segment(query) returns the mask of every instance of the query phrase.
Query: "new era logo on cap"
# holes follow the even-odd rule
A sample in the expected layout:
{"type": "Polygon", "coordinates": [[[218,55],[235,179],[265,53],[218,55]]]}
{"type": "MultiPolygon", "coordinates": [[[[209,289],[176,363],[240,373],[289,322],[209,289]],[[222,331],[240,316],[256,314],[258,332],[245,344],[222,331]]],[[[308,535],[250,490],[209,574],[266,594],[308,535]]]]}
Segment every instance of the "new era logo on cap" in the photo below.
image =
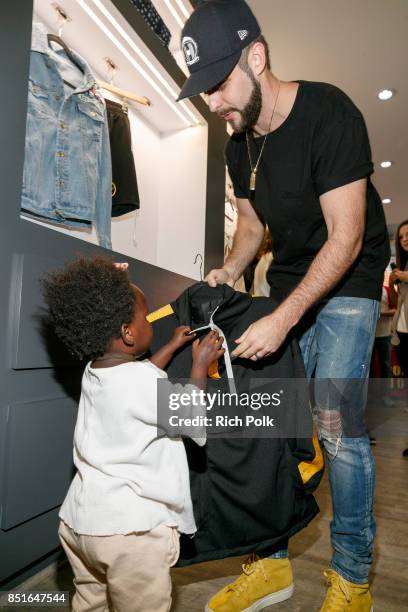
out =
{"type": "Polygon", "coordinates": [[[237,32],[241,40],[244,40],[249,35],[248,30],[240,30],[237,32]]]}

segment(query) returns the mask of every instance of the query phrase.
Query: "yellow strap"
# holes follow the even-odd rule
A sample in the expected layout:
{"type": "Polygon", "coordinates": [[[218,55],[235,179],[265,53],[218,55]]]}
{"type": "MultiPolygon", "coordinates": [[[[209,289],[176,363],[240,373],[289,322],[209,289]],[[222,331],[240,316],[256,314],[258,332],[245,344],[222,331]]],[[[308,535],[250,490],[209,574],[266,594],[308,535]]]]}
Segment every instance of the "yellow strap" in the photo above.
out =
{"type": "Polygon", "coordinates": [[[170,304],[167,305],[149,314],[146,318],[148,322],[153,323],[153,322],[170,315],[174,314],[174,310],[172,308],[170,304]]]}
{"type": "Polygon", "coordinates": [[[217,360],[210,365],[208,369],[208,376],[213,379],[220,379],[221,377],[219,373],[218,364],[218,360],[217,360]]]}
{"type": "Polygon", "coordinates": [[[300,463],[298,467],[303,483],[306,484],[314,475],[322,470],[324,466],[324,460],[322,451],[316,434],[314,434],[313,439],[313,444],[315,451],[315,455],[314,459],[310,462],[305,461],[300,463]]]}

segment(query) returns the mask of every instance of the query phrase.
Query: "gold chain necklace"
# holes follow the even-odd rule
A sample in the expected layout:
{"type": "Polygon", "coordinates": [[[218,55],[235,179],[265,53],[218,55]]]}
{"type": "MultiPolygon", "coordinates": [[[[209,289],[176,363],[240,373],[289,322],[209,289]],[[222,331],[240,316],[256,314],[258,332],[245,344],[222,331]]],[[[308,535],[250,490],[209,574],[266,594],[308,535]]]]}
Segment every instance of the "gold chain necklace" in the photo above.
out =
{"type": "Polygon", "coordinates": [[[271,128],[280,91],[280,87],[281,83],[278,80],[278,92],[275,101],[269,125],[268,130],[264,138],[262,146],[255,166],[253,165],[251,153],[250,149],[249,134],[248,129],[246,132],[246,139],[249,161],[251,170],[250,183],[250,191],[254,192],[256,188],[257,173],[260,162],[271,128]]]}

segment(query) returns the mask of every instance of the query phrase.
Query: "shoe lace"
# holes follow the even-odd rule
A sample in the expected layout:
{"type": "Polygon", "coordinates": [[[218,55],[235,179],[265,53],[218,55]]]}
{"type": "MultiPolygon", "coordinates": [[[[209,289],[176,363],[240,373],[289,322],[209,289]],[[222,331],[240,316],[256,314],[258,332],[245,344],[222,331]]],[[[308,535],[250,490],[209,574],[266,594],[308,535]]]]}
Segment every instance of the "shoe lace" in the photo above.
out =
{"type": "Polygon", "coordinates": [[[262,560],[255,554],[251,555],[246,559],[242,565],[243,572],[240,577],[231,584],[228,590],[233,591],[239,594],[244,591],[247,590],[250,582],[254,577],[260,573],[262,574],[265,581],[268,580],[262,560]]]}
{"type": "Polygon", "coordinates": [[[345,600],[349,604],[351,601],[351,594],[348,586],[345,580],[339,574],[333,574],[325,571],[324,574],[327,580],[328,590],[325,602],[325,609],[328,612],[343,612],[345,600]],[[344,598],[339,599],[339,591],[343,594],[344,598]]]}

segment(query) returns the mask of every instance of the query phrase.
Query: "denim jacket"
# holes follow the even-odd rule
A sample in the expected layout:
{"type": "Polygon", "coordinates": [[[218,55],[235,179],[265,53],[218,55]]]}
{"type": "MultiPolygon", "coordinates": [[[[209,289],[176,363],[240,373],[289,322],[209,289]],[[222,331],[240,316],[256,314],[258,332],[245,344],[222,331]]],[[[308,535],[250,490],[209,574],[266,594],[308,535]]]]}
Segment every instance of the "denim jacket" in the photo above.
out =
{"type": "MultiPolygon", "coordinates": [[[[112,176],[108,125],[104,100],[97,92],[95,79],[85,61],[72,50],[71,54],[78,66],[74,90],[65,86],[60,64],[55,60],[56,54],[49,46],[45,27],[35,22],[33,29],[30,69],[22,198],[22,209],[34,215],[46,218],[55,223],[71,227],[89,227],[94,223],[101,246],[110,248],[112,194],[111,190],[112,176]]],[[[66,57],[62,49],[58,53],[66,57]]]]}

